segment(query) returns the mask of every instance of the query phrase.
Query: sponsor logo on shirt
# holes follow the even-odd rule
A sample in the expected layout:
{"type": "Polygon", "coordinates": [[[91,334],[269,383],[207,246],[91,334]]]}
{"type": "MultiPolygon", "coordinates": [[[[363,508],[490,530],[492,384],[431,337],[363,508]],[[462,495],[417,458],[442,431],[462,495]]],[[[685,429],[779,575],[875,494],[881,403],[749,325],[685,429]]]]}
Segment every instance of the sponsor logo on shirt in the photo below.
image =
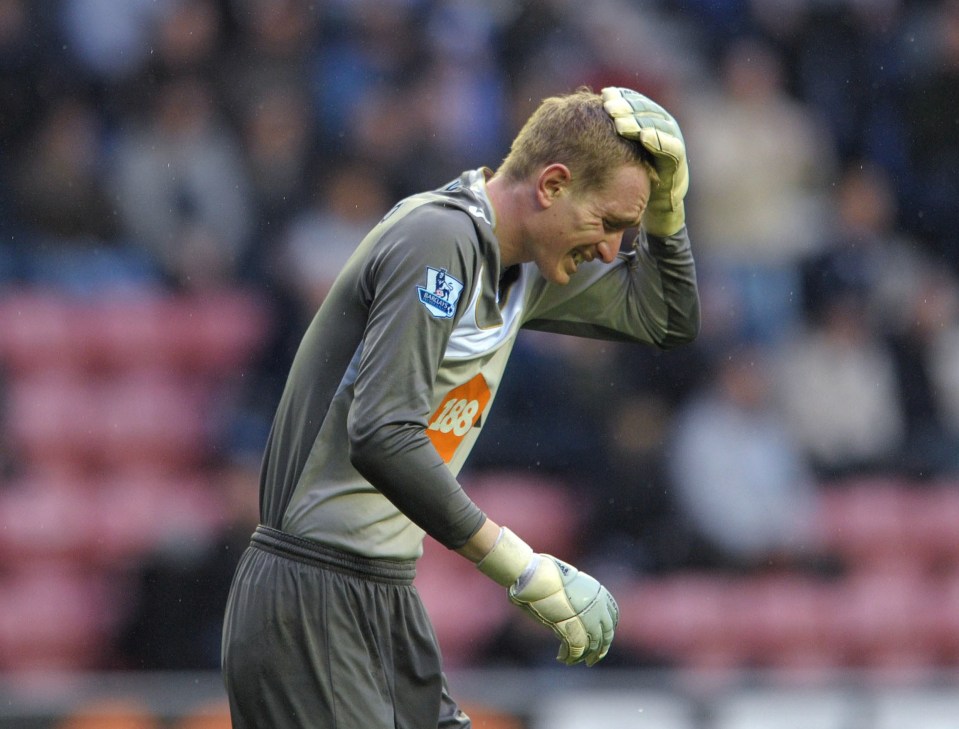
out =
{"type": "Polygon", "coordinates": [[[446,270],[427,267],[427,276],[426,285],[417,288],[420,301],[435,318],[452,318],[456,310],[456,305],[463,289],[463,283],[450,276],[446,270]]]}
{"type": "Polygon", "coordinates": [[[479,420],[486,408],[491,395],[488,385],[482,374],[477,374],[474,378],[450,391],[430,418],[426,433],[445,462],[449,463],[463,439],[479,420]]]}

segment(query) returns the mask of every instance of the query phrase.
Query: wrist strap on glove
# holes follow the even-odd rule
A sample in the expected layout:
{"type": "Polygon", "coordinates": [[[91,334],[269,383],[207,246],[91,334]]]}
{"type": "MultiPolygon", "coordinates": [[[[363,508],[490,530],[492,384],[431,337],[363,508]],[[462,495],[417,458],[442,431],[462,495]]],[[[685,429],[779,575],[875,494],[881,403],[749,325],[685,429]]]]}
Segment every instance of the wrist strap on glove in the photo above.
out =
{"type": "Polygon", "coordinates": [[[484,574],[502,586],[507,588],[512,587],[534,561],[535,554],[532,548],[506,527],[501,527],[498,537],[493,547],[487,555],[477,563],[477,568],[484,574]]]}

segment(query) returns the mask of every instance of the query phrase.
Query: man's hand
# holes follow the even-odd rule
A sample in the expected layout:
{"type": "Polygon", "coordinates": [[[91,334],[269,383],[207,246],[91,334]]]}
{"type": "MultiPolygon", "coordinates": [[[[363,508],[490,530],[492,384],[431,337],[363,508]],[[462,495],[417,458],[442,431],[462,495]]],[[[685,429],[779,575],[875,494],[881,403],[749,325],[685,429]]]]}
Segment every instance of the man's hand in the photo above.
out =
{"type": "Polygon", "coordinates": [[[510,600],[554,632],[561,642],[557,660],[571,666],[584,660],[590,667],[603,658],[609,649],[619,617],[618,606],[610,593],[592,577],[550,555],[534,553],[532,549],[508,529],[502,528],[494,548],[476,565],[482,572],[509,589],[510,600]]]}
{"type": "Polygon", "coordinates": [[[653,191],[644,218],[644,226],[650,234],[663,237],[675,234],[685,225],[684,198],[688,189],[689,177],[685,145],[681,130],[673,117],[661,106],[647,97],[629,89],[617,87],[607,87],[602,90],[603,106],[613,119],[617,132],[623,137],[640,142],[653,156],[660,181],[653,191]]]}

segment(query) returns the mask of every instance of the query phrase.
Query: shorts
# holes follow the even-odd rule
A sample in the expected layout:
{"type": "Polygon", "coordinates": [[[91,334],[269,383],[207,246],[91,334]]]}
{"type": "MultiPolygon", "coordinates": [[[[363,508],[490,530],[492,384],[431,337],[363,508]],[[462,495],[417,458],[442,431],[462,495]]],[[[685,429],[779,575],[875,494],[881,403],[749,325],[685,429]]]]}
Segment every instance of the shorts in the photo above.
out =
{"type": "Polygon", "coordinates": [[[470,721],[450,697],[433,628],[412,582],[416,563],[369,559],[341,552],[260,525],[237,567],[227,604],[223,633],[222,666],[234,729],[470,729],[470,721]]]}

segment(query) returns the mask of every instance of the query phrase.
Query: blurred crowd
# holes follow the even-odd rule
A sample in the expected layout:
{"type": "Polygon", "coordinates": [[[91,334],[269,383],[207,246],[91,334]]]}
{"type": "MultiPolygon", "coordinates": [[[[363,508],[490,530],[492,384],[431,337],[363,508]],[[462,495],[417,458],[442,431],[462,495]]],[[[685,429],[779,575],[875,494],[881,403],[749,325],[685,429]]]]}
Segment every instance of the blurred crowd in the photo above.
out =
{"type": "MultiPolygon", "coordinates": [[[[579,505],[574,547],[584,565],[618,575],[657,575],[687,569],[750,571],[785,561],[801,569],[825,569],[815,546],[818,497],[846,479],[879,474],[907,480],[913,488],[959,480],[959,4],[949,0],[281,0],[0,0],[0,298],[25,291],[52,291],[82,302],[99,297],[190,296],[238,289],[258,303],[268,323],[240,373],[227,373],[215,399],[213,453],[204,463],[232,517],[196,551],[164,547],[127,566],[126,608],[92,667],[172,668],[215,667],[217,622],[234,560],[254,521],[257,460],[296,343],[341,265],[369,228],[403,195],[440,186],[470,166],[497,166],[519,126],[543,97],[578,87],[628,86],[648,94],[674,112],[686,135],[691,175],[687,212],[700,278],[704,328],[695,345],[668,352],[530,333],[522,335],[464,481],[504,472],[549,481],[579,505]]],[[[10,443],[3,447],[4,478],[14,483],[28,469],[10,443]]]]}

